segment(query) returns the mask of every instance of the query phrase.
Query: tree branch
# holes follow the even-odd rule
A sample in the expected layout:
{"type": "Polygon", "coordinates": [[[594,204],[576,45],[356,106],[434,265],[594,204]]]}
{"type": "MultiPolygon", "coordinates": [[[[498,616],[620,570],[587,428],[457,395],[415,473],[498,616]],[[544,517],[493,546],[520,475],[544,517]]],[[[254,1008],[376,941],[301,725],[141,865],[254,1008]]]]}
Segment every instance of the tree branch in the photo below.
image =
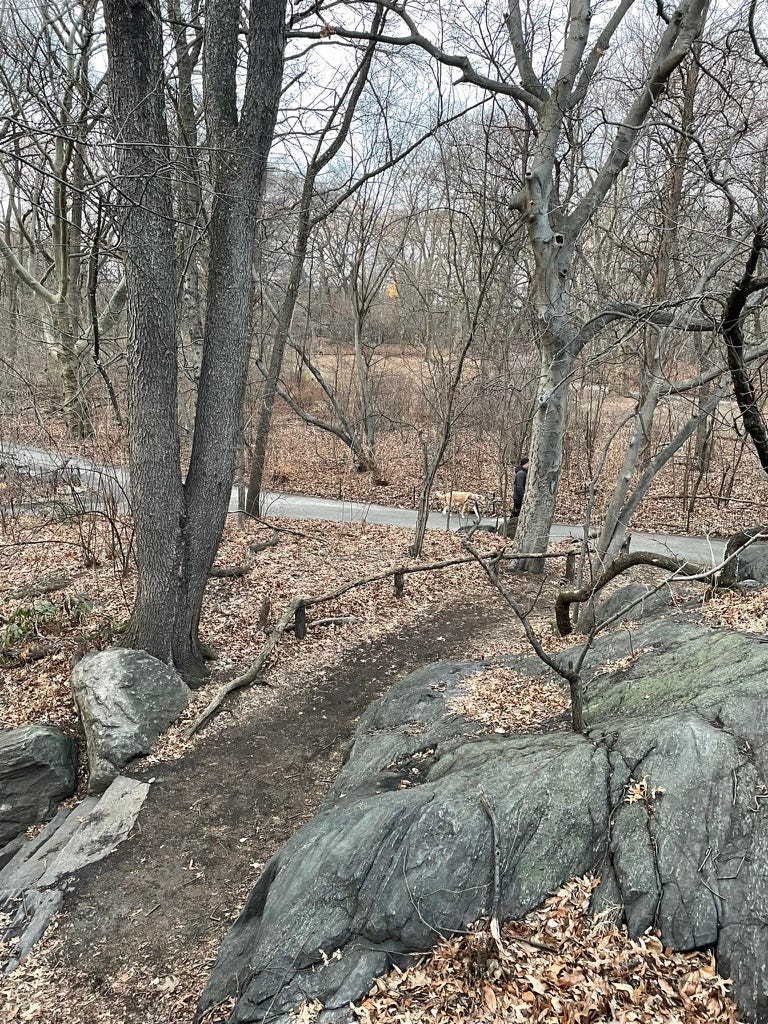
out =
{"type": "Polygon", "coordinates": [[[613,561],[596,580],[577,590],[562,591],[558,594],[555,605],[556,623],[561,636],[570,635],[573,631],[570,616],[570,605],[574,603],[588,601],[617,576],[637,565],[646,565],[666,570],[687,578],[706,578],[715,574],[717,567],[710,570],[658,553],[640,551],[622,556],[613,561]]]}
{"type": "Polygon", "coordinates": [[[421,49],[445,66],[455,68],[461,72],[461,78],[457,81],[474,85],[493,92],[511,96],[522,104],[539,111],[542,101],[535,95],[522,87],[483,75],[474,68],[468,57],[461,55],[448,53],[421,33],[413,20],[405,11],[404,7],[389,0],[377,0],[378,6],[394,13],[404,22],[409,31],[407,35],[395,36],[382,33],[374,36],[367,32],[351,30],[338,25],[326,26],[316,31],[302,31],[289,33],[292,38],[320,39],[334,35],[344,39],[364,41],[374,40],[379,43],[398,47],[415,46],[421,49]]]}
{"type": "Polygon", "coordinates": [[[669,22],[656,51],[648,76],[617,130],[608,158],[598,172],[592,185],[567,220],[569,233],[576,237],[591,219],[627,163],[633,147],[649,112],[662,92],[673,71],[683,60],[701,31],[708,6],[708,0],[681,0],[669,22]]]}
{"type": "Polygon", "coordinates": [[[768,279],[757,279],[755,275],[761,252],[767,247],[766,234],[768,222],[763,221],[756,229],[744,273],[729,295],[722,321],[722,332],[726,345],[726,354],[735,396],[746,431],[752,440],[764,471],[768,473],[768,428],[758,404],[757,394],[745,366],[744,353],[744,338],[741,324],[745,305],[750,294],[768,287],[768,279]]]}

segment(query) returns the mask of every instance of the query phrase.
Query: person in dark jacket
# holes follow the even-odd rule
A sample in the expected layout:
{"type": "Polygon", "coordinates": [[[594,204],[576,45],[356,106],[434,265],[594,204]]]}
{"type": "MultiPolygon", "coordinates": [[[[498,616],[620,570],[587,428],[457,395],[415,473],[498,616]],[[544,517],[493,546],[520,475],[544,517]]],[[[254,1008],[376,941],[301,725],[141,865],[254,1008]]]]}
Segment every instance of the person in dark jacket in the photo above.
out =
{"type": "Polygon", "coordinates": [[[512,517],[519,517],[527,480],[529,461],[528,457],[523,457],[516,471],[514,479],[512,517]]]}

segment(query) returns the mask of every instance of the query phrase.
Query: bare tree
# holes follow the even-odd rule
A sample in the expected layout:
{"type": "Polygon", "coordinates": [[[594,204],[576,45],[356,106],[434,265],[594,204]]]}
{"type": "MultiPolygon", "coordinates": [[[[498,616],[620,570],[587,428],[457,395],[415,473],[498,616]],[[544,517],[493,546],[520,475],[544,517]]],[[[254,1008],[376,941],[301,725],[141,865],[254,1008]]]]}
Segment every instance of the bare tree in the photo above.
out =
{"type": "MultiPolygon", "coordinates": [[[[634,0],[621,0],[597,17],[587,0],[572,0],[560,26],[548,17],[546,31],[556,33],[550,46],[538,45],[541,31],[535,11],[511,0],[504,18],[512,59],[482,46],[489,37],[495,40],[499,34],[484,31],[486,14],[478,14],[478,43],[470,41],[471,28],[455,23],[451,30],[468,35],[467,53],[452,52],[418,25],[408,10],[388,0],[375,0],[378,7],[393,11],[404,27],[404,34],[382,33],[379,43],[399,48],[417,46],[447,66],[458,70],[461,82],[513,98],[537,128],[525,161],[524,183],[512,203],[522,219],[534,261],[528,300],[536,316],[536,340],[540,355],[540,372],[527,488],[516,539],[520,550],[544,550],[553,518],[561,470],[568,388],[578,355],[595,336],[594,328],[585,331],[572,299],[579,238],[598,213],[625,168],[642,131],[675,68],[685,59],[702,31],[708,0],[682,0],[669,13],[658,7],[658,28],[641,15],[635,25],[652,46],[649,56],[639,54],[632,85],[628,80],[601,123],[589,127],[604,145],[591,145],[599,164],[585,181],[580,161],[567,159],[579,122],[593,100],[600,67],[628,21],[634,0]],[[480,51],[473,61],[471,46],[480,51]]],[[[343,26],[332,28],[346,38],[368,38],[368,33],[343,26]]]]}
{"type": "Polygon", "coordinates": [[[107,1],[104,7],[109,55],[110,91],[120,158],[120,184],[125,201],[123,235],[129,302],[130,466],[138,568],[137,596],[126,640],[175,666],[192,682],[205,676],[204,650],[199,637],[199,618],[209,571],[224,525],[233,477],[249,351],[254,252],[258,215],[282,83],[286,0],[270,0],[250,9],[246,22],[244,78],[240,82],[241,12],[240,0],[208,0],[204,30],[204,104],[215,194],[209,229],[208,295],[194,436],[188,472],[182,484],[177,413],[177,368],[176,259],[169,149],[163,82],[163,27],[156,4],[149,0],[107,1]]]}
{"type": "MultiPolygon", "coordinates": [[[[63,407],[66,422],[74,437],[90,436],[93,426],[85,392],[87,379],[85,359],[93,350],[94,337],[103,336],[118,322],[126,300],[125,280],[120,279],[95,319],[88,306],[89,273],[93,279],[97,264],[89,263],[89,231],[103,230],[107,223],[94,213],[98,202],[93,202],[89,219],[88,201],[97,199],[100,175],[88,146],[103,105],[99,95],[99,79],[90,71],[95,42],[95,0],[40,2],[28,15],[5,16],[6,53],[0,64],[0,81],[9,112],[5,130],[6,140],[13,141],[0,160],[5,180],[6,230],[0,233],[0,254],[21,286],[41,304],[44,318],[43,340],[60,370],[63,407]],[[46,230],[38,235],[35,219],[42,218],[46,230]]],[[[92,239],[90,249],[100,240],[92,239]]]]}
{"type": "Polygon", "coordinates": [[[383,22],[383,13],[376,11],[372,25],[372,35],[355,70],[335,101],[319,134],[305,171],[298,211],[298,220],[288,283],[278,319],[267,369],[259,419],[253,445],[246,511],[250,515],[259,515],[261,489],[274,403],[281,371],[303,275],[310,236],[314,227],[342,202],[344,196],[336,196],[319,214],[315,208],[315,193],[318,176],[328,167],[342,149],[349,134],[356,109],[367,83],[375,50],[375,36],[383,22]]]}

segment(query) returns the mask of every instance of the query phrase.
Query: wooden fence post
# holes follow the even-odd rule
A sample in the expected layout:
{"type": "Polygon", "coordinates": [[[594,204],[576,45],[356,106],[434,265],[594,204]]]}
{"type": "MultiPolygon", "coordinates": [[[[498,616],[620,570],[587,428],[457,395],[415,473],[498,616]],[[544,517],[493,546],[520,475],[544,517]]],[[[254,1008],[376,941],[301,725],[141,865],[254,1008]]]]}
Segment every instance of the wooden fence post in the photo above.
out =
{"type": "Polygon", "coordinates": [[[294,621],[295,621],[295,636],[297,640],[303,640],[306,636],[307,629],[306,624],[306,608],[304,604],[300,604],[296,609],[294,621]]]}
{"type": "Polygon", "coordinates": [[[576,552],[570,552],[566,555],[565,576],[566,580],[570,582],[575,581],[576,565],[576,552]]]}

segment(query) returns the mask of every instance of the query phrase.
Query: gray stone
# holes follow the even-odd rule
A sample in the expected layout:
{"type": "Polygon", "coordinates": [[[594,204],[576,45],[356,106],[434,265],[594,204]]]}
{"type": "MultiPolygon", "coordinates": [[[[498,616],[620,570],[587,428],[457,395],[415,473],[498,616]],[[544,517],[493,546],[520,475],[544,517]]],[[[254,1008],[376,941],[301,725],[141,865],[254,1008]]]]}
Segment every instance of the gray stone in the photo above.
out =
{"type": "Polygon", "coordinates": [[[43,934],[61,905],[63,890],[69,885],[70,877],[82,868],[105,858],[130,835],[149,789],[149,784],[118,776],[101,797],[87,797],[72,810],[62,809],[37,836],[22,843],[0,872],[0,909],[12,916],[7,938],[13,940],[4,969],[7,975],[15,969],[43,934]]]}
{"type": "Polygon", "coordinates": [[[758,586],[762,587],[768,584],[768,539],[753,539],[768,536],[768,527],[762,525],[745,529],[732,536],[727,543],[724,556],[726,560],[735,555],[721,571],[719,581],[722,586],[737,586],[743,583],[751,584],[750,590],[758,586]]]}
{"type": "Polygon", "coordinates": [[[73,815],[70,809],[61,809],[42,831],[32,839],[25,841],[15,855],[0,872],[0,909],[21,896],[29,889],[36,886],[49,863],[54,861],[59,852],[79,826],[80,822],[97,803],[98,797],[87,797],[77,805],[77,813],[73,815]]]}
{"type": "MultiPolygon", "coordinates": [[[[722,972],[732,975],[745,1020],[768,1022],[768,800],[762,797],[768,778],[768,649],[755,639],[679,621],[652,621],[600,639],[585,661],[585,733],[505,736],[484,733],[446,704],[476,663],[448,663],[425,667],[400,681],[362,717],[346,763],[316,817],[291,838],[267,866],[239,918],[226,936],[199,1010],[236,996],[231,1022],[282,1021],[307,997],[321,1001],[327,1021],[344,1017],[347,1003],[363,994],[387,964],[431,946],[440,933],[456,932],[489,910],[493,896],[493,847],[490,823],[480,799],[481,790],[494,812],[500,833],[500,906],[503,917],[520,917],[568,878],[593,870],[603,877],[595,905],[615,908],[635,935],[652,926],[661,927],[663,941],[680,950],[714,944],[722,972]],[[601,665],[624,659],[625,668],[601,672],[601,665]]],[[[538,662],[517,660],[522,672],[542,671],[538,662]]]]}
{"type": "Polygon", "coordinates": [[[135,758],[149,753],[158,737],[173,724],[189,702],[192,694],[181,678],[166,665],[142,651],[115,649],[86,655],[75,667],[72,674],[72,688],[81,716],[86,735],[89,765],[89,792],[102,792],[126,764],[135,758]]]}
{"type": "Polygon", "coordinates": [[[45,932],[52,919],[62,906],[64,896],[58,889],[42,892],[32,891],[20,904],[5,935],[6,940],[16,940],[4,969],[5,975],[10,975],[26,957],[45,932]]]}
{"type": "Polygon", "coordinates": [[[582,605],[579,615],[579,630],[587,633],[596,625],[601,626],[607,623],[614,623],[624,619],[638,620],[660,614],[668,609],[674,599],[667,585],[660,589],[640,583],[631,583],[617,589],[607,596],[597,601],[593,608],[588,604],[582,605]]]}
{"type": "Polygon", "coordinates": [[[20,833],[1,848],[0,849],[0,870],[2,870],[16,854],[22,846],[24,842],[24,836],[20,833]]]}
{"type": "Polygon", "coordinates": [[[77,748],[73,740],[59,729],[53,726],[30,725],[15,729],[0,730],[0,846],[4,846],[30,825],[47,820],[53,814],[58,803],[75,793],[77,770],[77,748]]]}
{"type": "Polygon", "coordinates": [[[764,587],[768,583],[768,543],[762,542],[756,542],[743,550],[737,557],[736,564],[737,581],[755,581],[764,587]]]}
{"type": "Polygon", "coordinates": [[[72,874],[88,864],[96,862],[106,857],[129,836],[150,788],[149,784],[120,776],[114,780],[104,794],[85,816],[81,812],[78,816],[78,826],[52,862],[48,862],[45,871],[36,884],[41,888],[52,886],[65,876],[72,874]]]}

